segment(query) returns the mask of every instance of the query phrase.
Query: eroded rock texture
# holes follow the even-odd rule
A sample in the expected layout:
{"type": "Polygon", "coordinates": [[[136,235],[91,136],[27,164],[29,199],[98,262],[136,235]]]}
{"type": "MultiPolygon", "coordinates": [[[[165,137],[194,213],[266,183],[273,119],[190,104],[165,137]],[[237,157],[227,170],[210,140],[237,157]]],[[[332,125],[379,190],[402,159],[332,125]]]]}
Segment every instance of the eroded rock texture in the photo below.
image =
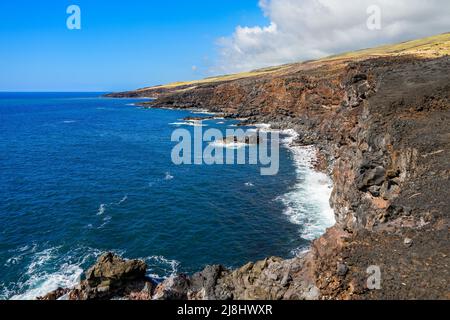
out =
{"type": "Polygon", "coordinates": [[[157,96],[158,100],[147,103],[145,107],[201,108],[223,113],[232,118],[246,118],[246,123],[266,122],[281,128],[293,128],[300,133],[299,144],[314,144],[318,149],[334,182],[331,203],[335,211],[337,224],[322,237],[313,242],[309,253],[290,260],[271,258],[230,271],[220,266],[211,266],[192,276],[180,275],[169,278],[155,287],[143,278],[143,266],[135,261],[132,273],[124,272],[117,279],[115,267],[108,267],[110,259],[89,271],[77,294],[70,293],[70,298],[108,298],[118,293],[128,298],[179,299],[366,299],[449,298],[449,269],[450,150],[450,58],[446,56],[432,59],[409,56],[351,60],[337,60],[299,64],[275,73],[225,82],[209,83],[184,90],[176,89],[168,90],[158,89],[120,94],[117,96],[157,96]],[[369,266],[379,266],[381,273],[381,289],[369,290],[367,283],[369,266]],[[139,290],[127,288],[137,280],[139,290]]]}

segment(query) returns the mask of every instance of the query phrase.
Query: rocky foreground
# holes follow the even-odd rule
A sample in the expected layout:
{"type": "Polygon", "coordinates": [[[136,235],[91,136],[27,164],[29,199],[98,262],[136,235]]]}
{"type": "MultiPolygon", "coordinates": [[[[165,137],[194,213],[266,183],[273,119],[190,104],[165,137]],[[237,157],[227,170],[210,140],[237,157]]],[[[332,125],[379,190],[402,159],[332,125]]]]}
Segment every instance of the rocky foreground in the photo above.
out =
{"type": "Polygon", "coordinates": [[[274,127],[294,129],[301,135],[297,143],[316,146],[322,163],[321,169],[329,172],[335,182],[331,200],[336,216],[337,224],[311,245],[311,250],[302,256],[289,260],[274,258],[248,264],[237,270],[228,270],[220,266],[211,266],[192,276],[176,275],[158,284],[145,277],[145,264],[141,261],[127,261],[107,253],[86,273],[86,278],[77,288],[68,290],[60,289],[48,295],[45,299],[55,299],[63,296],[69,299],[306,299],[450,299],[450,255],[449,222],[450,200],[450,56],[450,35],[440,35],[436,41],[408,45],[406,49],[387,50],[385,54],[351,55],[287,66],[273,72],[229,81],[205,83],[193,86],[147,89],[112,95],[120,97],[157,96],[157,100],[146,103],[145,107],[200,108],[222,113],[231,118],[247,118],[246,123],[271,123],[274,127]],[[371,265],[380,269],[380,287],[375,289],[367,284],[371,265]]]}

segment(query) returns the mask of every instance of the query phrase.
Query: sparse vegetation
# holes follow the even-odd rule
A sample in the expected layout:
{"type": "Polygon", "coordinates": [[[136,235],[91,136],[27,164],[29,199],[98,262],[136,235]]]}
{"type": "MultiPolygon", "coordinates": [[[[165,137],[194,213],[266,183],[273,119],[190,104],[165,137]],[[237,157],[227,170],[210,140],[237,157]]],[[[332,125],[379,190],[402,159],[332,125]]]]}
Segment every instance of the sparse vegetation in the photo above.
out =
{"type": "Polygon", "coordinates": [[[404,42],[392,45],[385,45],[380,47],[356,51],[328,57],[320,60],[321,61],[327,61],[343,59],[351,59],[366,58],[374,56],[390,56],[413,55],[425,58],[434,58],[450,54],[450,33],[443,34],[421,39],[404,42]]]}
{"type": "Polygon", "coordinates": [[[182,90],[192,89],[197,86],[201,84],[206,84],[210,83],[219,82],[230,81],[244,78],[258,76],[267,74],[271,73],[285,69],[289,67],[289,65],[284,65],[284,66],[265,68],[252,71],[234,74],[210,77],[200,80],[189,81],[169,83],[170,84],[156,86],[152,87],[143,88],[136,91],[145,91],[151,89],[173,89],[178,87],[182,90]]]}
{"type": "MultiPolygon", "coordinates": [[[[360,59],[364,59],[372,57],[412,55],[419,57],[426,58],[434,58],[450,54],[450,32],[421,39],[409,41],[397,44],[380,46],[380,47],[350,52],[332,56],[313,61],[303,62],[310,64],[328,62],[342,60],[340,61],[360,59]]],[[[284,65],[259,69],[247,72],[218,76],[210,77],[200,80],[189,81],[169,83],[169,84],[143,88],[135,91],[138,92],[153,90],[169,90],[173,92],[180,92],[194,89],[200,85],[209,84],[259,76],[270,74],[281,73],[288,70],[293,67],[299,66],[303,63],[293,63],[284,65]]]]}

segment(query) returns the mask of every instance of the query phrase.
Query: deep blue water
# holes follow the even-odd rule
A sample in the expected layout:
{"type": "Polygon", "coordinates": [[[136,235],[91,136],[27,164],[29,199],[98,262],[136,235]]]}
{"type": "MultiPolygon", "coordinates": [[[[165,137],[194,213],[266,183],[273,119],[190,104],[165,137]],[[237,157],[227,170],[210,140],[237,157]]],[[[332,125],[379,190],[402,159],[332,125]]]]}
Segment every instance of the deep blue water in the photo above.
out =
{"type": "MultiPolygon", "coordinates": [[[[100,252],[112,250],[130,258],[145,258],[149,265],[149,274],[164,277],[176,271],[190,273],[201,270],[206,264],[222,264],[229,267],[234,267],[269,256],[292,257],[292,251],[309,243],[300,237],[299,226],[291,222],[285,213],[286,205],[276,197],[290,193],[299,180],[292,153],[286,148],[281,149],[279,174],[275,176],[260,176],[260,166],[248,165],[208,166],[174,166],[171,161],[173,123],[191,114],[187,111],[144,109],[133,106],[139,100],[99,98],[99,94],[0,93],[0,299],[15,298],[31,298],[57,286],[71,285],[76,282],[82,270],[92,264],[100,252]]],[[[223,129],[235,123],[230,121],[215,120],[208,122],[208,126],[223,129]]]]}

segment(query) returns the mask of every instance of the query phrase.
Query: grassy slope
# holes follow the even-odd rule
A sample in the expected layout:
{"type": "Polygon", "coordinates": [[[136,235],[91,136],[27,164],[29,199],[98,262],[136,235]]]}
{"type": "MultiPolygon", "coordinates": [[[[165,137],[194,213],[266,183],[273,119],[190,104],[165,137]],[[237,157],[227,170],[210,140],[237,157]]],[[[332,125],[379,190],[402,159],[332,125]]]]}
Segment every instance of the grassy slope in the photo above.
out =
{"type": "Polygon", "coordinates": [[[414,55],[425,58],[434,58],[450,54],[450,33],[446,33],[444,34],[438,35],[421,39],[404,42],[398,44],[388,45],[370,49],[366,49],[337,55],[321,59],[321,61],[330,61],[338,59],[343,59],[345,60],[350,59],[367,58],[381,56],[391,56],[410,55],[414,55]]]}
{"type": "MultiPolygon", "coordinates": [[[[372,57],[389,56],[413,55],[424,58],[433,58],[446,55],[450,55],[450,33],[446,33],[426,38],[404,42],[399,44],[387,45],[375,48],[350,52],[332,56],[317,60],[317,62],[340,61],[359,59],[363,59],[372,57]]],[[[299,63],[274,67],[255,70],[253,71],[207,78],[201,80],[178,82],[158,86],[143,88],[136,92],[157,89],[168,89],[176,91],[183,91],[193,89],[199,85],[246,78],[281,72],[288,69],[292,66],[299,65],[299,63]]]]}
{"type": "Polygon", "coordinates": [[[152,87],[143,88],[136,91],[142,91],[150,89],[157,89],[162,88],[171,89],[179,87],[192,86],[196,86],[202,84],[234,80],[239,79],[256,76],[267,74],[286,69],[290,66],[285,64],[285,66],[273,67],[246,72],[234,74],[226,75],[211,77],[200,80],[189,81],[169,83],[170,84],[156,86],[152,87]]]}

